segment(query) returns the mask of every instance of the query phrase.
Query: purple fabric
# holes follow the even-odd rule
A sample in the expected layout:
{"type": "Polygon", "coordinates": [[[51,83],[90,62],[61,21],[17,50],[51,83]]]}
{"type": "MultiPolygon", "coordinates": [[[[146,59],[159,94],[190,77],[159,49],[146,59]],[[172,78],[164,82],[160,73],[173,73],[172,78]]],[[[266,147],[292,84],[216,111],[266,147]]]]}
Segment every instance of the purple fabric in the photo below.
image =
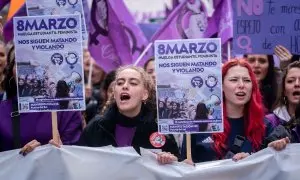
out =
{"type": "MultiPolygon", "coordinates": [[[[23,146],[30,141],[35,139],[42,144],[47,144],[52,138],[52,129],[51,112],[42,112],[40,113],[24,113],[20,114],[20,125],[21,145],[23,146]]],[[[79,140],[80,135],[82,131],[82,120],[80,112],[58,112],[58,128],[62,142],[67,145],[74,144],[79,140]]],[[[13,145],[12,122],[10,115],[12,108],[12,101],[10,100],[0,101],[0,146],[2,151],[7,150],[13,149],[13,145]]]]}
{"type": "Polygon", "coordinates": [[[191,3],[187,0],[186,0],[181,3],[181,4],[177,6],[169,16],[160,29],[155,34],[151,39],[151,42],[154,42],[156,40],[180,39],[189,39],[210,37],[214,34],[218,32],[217,21],[216,17],[209,18],[206,16],[204,11],[200,8],[195,8],[199,11],[193,12],[192,10],[188,8],[188,3],[191,3]],[[198,32],[196,21],[198,21],[199,17],[202,18],[201,22],[205,22],[203,18],[207,18],[207,26],[203,26],[201,27],[205,27],[205,29],[202,33],[200,30],[198,32]],[[200,11],[201,13],[197,12],[200,11]]]}
{"type": "Polygon", "coordinates": [[[275,114],[271,113],[271,114],[266,115],[266,118],[269,120],[273,127],[275,127],[279,125],[280,124],[280,120],[275,114]]]}
{"type": "Polygon", "coordinates": [[[185,9],[186,2],[185,2],[183,3],[182,3],[175,8],[165,21],[159,30],[155,33],[151,39],[151,42],[154,42],[155,40],[164,39],[181,39],[181,34],[176,29],[177,23],[176,21],[179,15],[179,13],[184,7],[185,9]]]}
{"type": "Polygon", "coordinates": [[[139,26],[143,32],[145,34],[146,38],[150,40],[153,35],[153,33],[154,35],[156,31],[160,28],[161,24],[158,24],[155,23],[151,24],[139,24],[139,26]]]}
{"type": "MultiPolygon", "coordinates": [[[[14,35],[13,28],[13,18],[9,19],[5,24],[3,30],[3,34],[4,40],[5,42],[9,42],[9,41],[13,40],[14,35]]],[[[27,15],[26,10],[26,4],[24,4],[16,13],[13,17],[21,16],[25,16],[27,15]]]]}
{"type": "Polygon", "coordinates": [[[221,43],[223,44],[233,37],[233,14],[232,9],[231,0],[224,0],[216,10],[216,16],[220,16],[219,24],[219,28],[218,37],[222,38],[221,39],[221,43]]]}
{"type": "Polygon", "coordinates": [[[116,127],[115,132],[116,142],[119,148],[120,147],[125,147],[130,146],[132,145],[132,141],[135,133],[136,128],[134,127],[124,127],[120,125],[117,124],[116,127]]]}
{"type": "Polygon", "coordinates": [[[169,9],[166,5],[165,11],[166,17],[168,17],[176,7],[180,4],[179,0],[172,0],[172,8],[169,9]]]}
{"type": "Polygon", "coordinates": [[[180,1],[178,0],[172,0],[172,9],[175,9],[180,3],[180,1]]]}
{"type": "Polygon", "coordinates": [[[11,1],[9,0],[0,0],[0,11],[11,1]]]}
{"type": "Polygon", "coordinates": [[[106,72],[113,70],[122,65],[130,64],[134,63],[137,58],[142,52],[148,43],[146,38],[143,33],[137,25],[134,20],[130,13],[122,1],[106,0],[100,1],[93,1],[91,12],[90,29],[89,49],[93,57],[96,61],[98,65],[102,67],[106,72]]]}
{"type": "MultiPolygon", "coordinates": [[[[270,113],[272,114],[269,114],[265,116],[269,121],[272,125],[274,128],[281,124],[284,124],[285,122],[285,121],[276,116],[274,113],[270,113]]],[[[300,143],[300,126],[298,125],[294,128],[293,128],[291,133],[292,137],[292,143],[300,143]]]]}
{"type": "MultiPolygon", "coordinates": [[[[132,58],[132,63],[134,63],[139,56],[143,51],[146,46],[148,45],[148,41],[144,34],[135,21],[135,20],[127,8],[123,1],[110,1],[113,10],[115,8],[115,12],[117,16],[118,16],[120,20],[122,25],[124,26],[126,34],[128,39],[129,37],[129,41],[132,58]]],[[[118,41],[118,37],[114,36],[113,37],[114,42],[118,41]]],[[[142,61],[139,65],[143,65],[142,61]]],[[[148,58],[143,58],[146,59],[148,58]]]]}

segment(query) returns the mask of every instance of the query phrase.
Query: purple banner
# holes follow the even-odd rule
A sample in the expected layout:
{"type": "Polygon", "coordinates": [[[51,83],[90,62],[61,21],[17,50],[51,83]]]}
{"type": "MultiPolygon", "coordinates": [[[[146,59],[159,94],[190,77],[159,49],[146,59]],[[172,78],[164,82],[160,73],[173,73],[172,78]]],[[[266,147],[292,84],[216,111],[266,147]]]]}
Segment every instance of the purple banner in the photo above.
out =
{"type": "Polygon", "coordinates": [[[231,0],[224,0],[216,12],[217,13],[219,14],[215,15],[220,17],[219,26],[218,38],[219,36],[221,39],[221,43],[223,44],[233,37],[233,16],[232,9],[231,0]]]}
{"type": "Polygon", "coordinates": [[[148,40],[150,40],[153,35],[160,27],[162,25],[154,23],[152,24],[139,24],[139,26],[148,40]]]}
{"type": "Polygon", "coordinates": [[[267,54],[273,54],[276,45],[283,45],[294,54],[300,54],[300,4],[299,0],[233,0],[234,23],[233,21],[234,29],[233,49],[235,53],[242,54],[250,53],[267,54]]]}
{"type": "Polygon", "coordinates": [[[201,0],[196,0],[192,2],[186,0],[179,5],[177,7],[170,15],[165,22],[159,31],[153,36],[152,41],[156,40],[179,39],[194,39],[198,38],[209,37],[216,33],[218,28],[217,29],[216,23],[214,18],[208,18],[202,6],[201,0]]]}
{"type": "Polygon", "coordinates": [[[11,1],[9,0],[1,0],[0,3],[0,11],[11,1]]]}
{"type": "Polygon", "coordinates": [[[143,51],[148,42],[143,33],[139,28],[135,22],[133,18],[126,7],[122,1],[117,2],[113,0],[108,1],[106,0],[94,0],[92,6],[91,11],[90,30],[89,49],[91,54],[99,65],[107,72],[113,70],[122,65],[132,64],[143,51]]]}
{"type": "MultiPolygon", "coordinates": [[[[9,41],[13,40],[14,35],[13,24],[13,19],[15,18],[12,18],[4,24],[3,30],[3,34],[4,40],[5,42],[9,42],[9,41]]],[[[13,17],[25,16],[27,15],[26,10],[26,4],[24,4],[16,13],[13,17]]]]}

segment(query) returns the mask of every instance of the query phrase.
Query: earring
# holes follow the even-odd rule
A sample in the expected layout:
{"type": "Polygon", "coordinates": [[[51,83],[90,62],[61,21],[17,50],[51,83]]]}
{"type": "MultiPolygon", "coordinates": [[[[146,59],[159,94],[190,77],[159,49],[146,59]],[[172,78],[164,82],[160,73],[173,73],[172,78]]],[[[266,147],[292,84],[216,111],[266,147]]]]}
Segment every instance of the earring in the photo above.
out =
{"type": "Polygon", "coordinates": [[[287,99],[285,95],[283,98],[283,102],[285,106],[287,103],[287,99]]]}
{"type": "Polygon", "coordinates": [[[142,102],[145,106],[146,104],[146,100],[142,100],[142,102]]]}

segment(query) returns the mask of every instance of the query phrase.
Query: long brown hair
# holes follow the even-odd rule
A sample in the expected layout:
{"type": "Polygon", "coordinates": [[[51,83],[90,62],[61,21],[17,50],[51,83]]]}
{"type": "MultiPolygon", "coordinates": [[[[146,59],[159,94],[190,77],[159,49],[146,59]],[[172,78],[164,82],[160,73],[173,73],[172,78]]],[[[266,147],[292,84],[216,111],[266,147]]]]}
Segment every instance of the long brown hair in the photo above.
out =
{"type": "Polygon", "coordinates": [[[285,94],[285,81],[288,73],[290,69],[295,68],[300,68],[300,62],[298,61],[296,61],[288,65],[286,69],[284,70],[281,83],[281,87],[279,89],[276,100],[274,104],[273,109],[275,109],[282,106],[286,105],[288,107],[287,97],[286,99],[285,94]]]}

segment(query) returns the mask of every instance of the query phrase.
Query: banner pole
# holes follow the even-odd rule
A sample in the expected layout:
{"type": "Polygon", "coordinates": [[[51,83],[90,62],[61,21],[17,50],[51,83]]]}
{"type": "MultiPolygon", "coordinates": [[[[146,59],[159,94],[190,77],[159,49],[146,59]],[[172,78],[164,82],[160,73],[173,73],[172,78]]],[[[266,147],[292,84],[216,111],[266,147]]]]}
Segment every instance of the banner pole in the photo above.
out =
{"type": "Polygon", "coordinates": [[[53,111],[51,112],[52,120],[52,137],[53,135],[52,139],[56,142],[59,142],[59,134],[58,129],[57,116],[57,112],[53,111]]]}
{"type": "Polygon", "coordinates": [[[136,61],[135,60],[134,66],[138,66],[137,65],[148,51],[151,47],[153,43],[151,41],[151,44],[150,42],[141,54],[136,61]]]}
{"type": "Polygon", "coordinates": [[[227,54],[228,62],[231,58],[231,48],[230,39],[227,43],[227,54]]]}
{"type": "Polygon", "coordinates": [[[191,145],[191,134],[186,134],[186,150],[187,154],[186,155],[187,159],[192,161],[191,145]]]}
{"type": "Polygon", "coordinates": [[[94,62],[91,58],[90,60],[89,70],[88,79],[88,85],[87,83],[88,88],[92,89],[92,83],[91,83],[93,68],[94,62]]]}

